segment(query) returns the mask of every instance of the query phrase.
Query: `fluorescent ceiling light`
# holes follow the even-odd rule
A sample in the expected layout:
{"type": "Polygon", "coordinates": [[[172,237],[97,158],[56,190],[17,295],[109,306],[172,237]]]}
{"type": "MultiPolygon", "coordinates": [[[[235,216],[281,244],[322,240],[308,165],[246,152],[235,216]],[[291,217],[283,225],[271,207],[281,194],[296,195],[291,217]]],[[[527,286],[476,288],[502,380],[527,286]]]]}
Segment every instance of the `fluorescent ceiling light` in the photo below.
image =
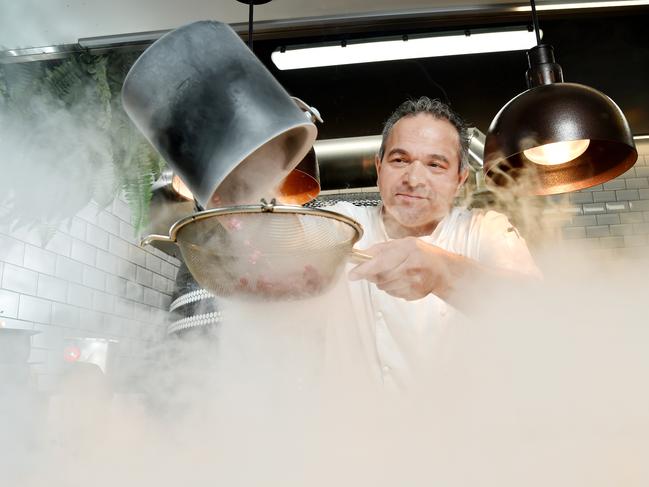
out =
{"type": "MultiPolygon", "coordinates": [[[[574,2],[568,3],[546,4],[536,5],[536,10],[539,11],[567,10],[572,9],[591,9],[602,8],[625,7],[642,6],[649,5],[649,0],[615,0],[613,1],[574,2]]],[[[514,10],[524,12],[531,11],[531,7],[529,6],[523,6],[515,7],[514,10]]]]}
{"type": "Polygon", "coordinates": [[[282,70],[397,60],[507,51],[526,50],[536,45],[535,34],[524,27],[517,29],[487,32],[483,31],[471,32],[469,36],[465,33],[452,33],[426,37],[414,36],[408,38],[350,41],[343,45],[298,46],[279,49],[273,52],[271,57],[275,65],[282,70]]]}

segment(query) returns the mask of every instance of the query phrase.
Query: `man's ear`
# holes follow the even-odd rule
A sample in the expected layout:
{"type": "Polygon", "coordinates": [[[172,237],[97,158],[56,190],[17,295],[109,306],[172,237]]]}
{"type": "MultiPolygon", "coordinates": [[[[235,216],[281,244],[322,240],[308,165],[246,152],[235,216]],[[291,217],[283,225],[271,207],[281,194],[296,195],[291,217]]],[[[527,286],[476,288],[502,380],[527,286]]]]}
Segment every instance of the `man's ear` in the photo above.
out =
{"type": "Polygon", "coordinates": [[[458,193],[466,181],[468,177],[469,173],[469,168],[464,168],[466,169],[461,170],[458,176],[458,182],[457,191],[458,193]]]}
{"type": "Polygon", "coordinates": [[[377,175],[377,186],[380,173],[381,165],[381,161],[378,155],[379,154],[375,155],[375,167],[377,175]]]}

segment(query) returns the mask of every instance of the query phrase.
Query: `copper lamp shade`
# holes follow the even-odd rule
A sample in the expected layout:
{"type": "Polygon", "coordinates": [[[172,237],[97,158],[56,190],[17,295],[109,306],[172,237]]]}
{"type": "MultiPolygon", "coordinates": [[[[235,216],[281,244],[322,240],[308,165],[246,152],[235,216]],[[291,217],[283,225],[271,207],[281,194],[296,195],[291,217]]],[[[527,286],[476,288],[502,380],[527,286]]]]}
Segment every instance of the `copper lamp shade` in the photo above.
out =
{"type": "Polygon", "coordinates": [[[529,89],[509,101],[494,118],[487,134],[485,143],[484,170],[487,184],[505,187],[525,180],[526,189],[537,195],[548,195],[573,191],[593,186],[617,177],[631,167],[637,159],[637,152],[629,126],[620,108],[608,97],[595,89],[579,84],[563,82],[560,65],[555,64],[551,46],[540,45],[527,52],[531,67],[527,74],[529,89]],[[532,149],[550,144],[565,145],[571,141],[581,145],[582,150],[557,161],[544,163],[535,162],[532,149]]]}
{"type": "Polygon", "coordinates": [[[315,199],[319,194],[321,189],[320,184],[319,167],[315,151],[312,147],[303,160],[298,165],[282,182],[279,187],[277,199],[284,204],[288,204],[303,205],[315,199]]]}

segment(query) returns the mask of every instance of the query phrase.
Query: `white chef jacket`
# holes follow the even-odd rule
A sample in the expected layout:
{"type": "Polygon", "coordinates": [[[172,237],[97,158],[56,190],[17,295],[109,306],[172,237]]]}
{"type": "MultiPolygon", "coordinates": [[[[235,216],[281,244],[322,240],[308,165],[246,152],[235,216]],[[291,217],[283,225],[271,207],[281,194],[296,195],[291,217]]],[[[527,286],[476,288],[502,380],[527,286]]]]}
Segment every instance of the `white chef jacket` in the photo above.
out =
{"type": "MultiPolygon", "coordinates": [[[[341,286],[345,286],[354,315],[335,332],[336,338],[328,337],[328,345],[341,340],[349,340],[349,333],[353,332],[369,366],[371,376],[389,388],[404,389],[414,380],[433,366],[437,349],[451,318],[459,312],[438,297],[432,294],[419,300],[409,301],[391,296],[366,280],[350,281],[345,277],[341,286]],[[356,330],[342,329],[353,325],[356,330]]],[[[485,265],[531,275],[540,275],[524,240],[504,215],[494,211],[470,210],[460,207],[455,207],[437,226],[431,235],[420,237],[423,241],[475,260],[485,265]]],[[[360,223],[364,230],[364,235],[354,248],[363,249],[378,243],[389,241],[381,215],[381,207],[360,207],[344,201],[326,208],[351,217],[360,223]]],[[[354,267],[350,264],[347,271],[354,267]]]]}

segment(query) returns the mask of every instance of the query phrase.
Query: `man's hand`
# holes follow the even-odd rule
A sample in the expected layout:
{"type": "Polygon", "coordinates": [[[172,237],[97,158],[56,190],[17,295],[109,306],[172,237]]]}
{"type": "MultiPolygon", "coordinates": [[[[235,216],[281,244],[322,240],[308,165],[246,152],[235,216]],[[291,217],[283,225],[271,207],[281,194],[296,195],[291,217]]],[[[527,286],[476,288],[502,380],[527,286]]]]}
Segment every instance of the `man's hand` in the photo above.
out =
{"type": "Polygon", "coordinates": [[[365,279],[376,284],[378,288],[393,296],[409,300],[414,300],[422,298],[432,293],[446,300],[453,289],[453,285],[464,267],[463,263],[464,257],[452,253],[414,237],[408,237],[376,245],[362,251],[374,257],[369,261],[355,267],[348,275],[351,280],[365,279]]]}

